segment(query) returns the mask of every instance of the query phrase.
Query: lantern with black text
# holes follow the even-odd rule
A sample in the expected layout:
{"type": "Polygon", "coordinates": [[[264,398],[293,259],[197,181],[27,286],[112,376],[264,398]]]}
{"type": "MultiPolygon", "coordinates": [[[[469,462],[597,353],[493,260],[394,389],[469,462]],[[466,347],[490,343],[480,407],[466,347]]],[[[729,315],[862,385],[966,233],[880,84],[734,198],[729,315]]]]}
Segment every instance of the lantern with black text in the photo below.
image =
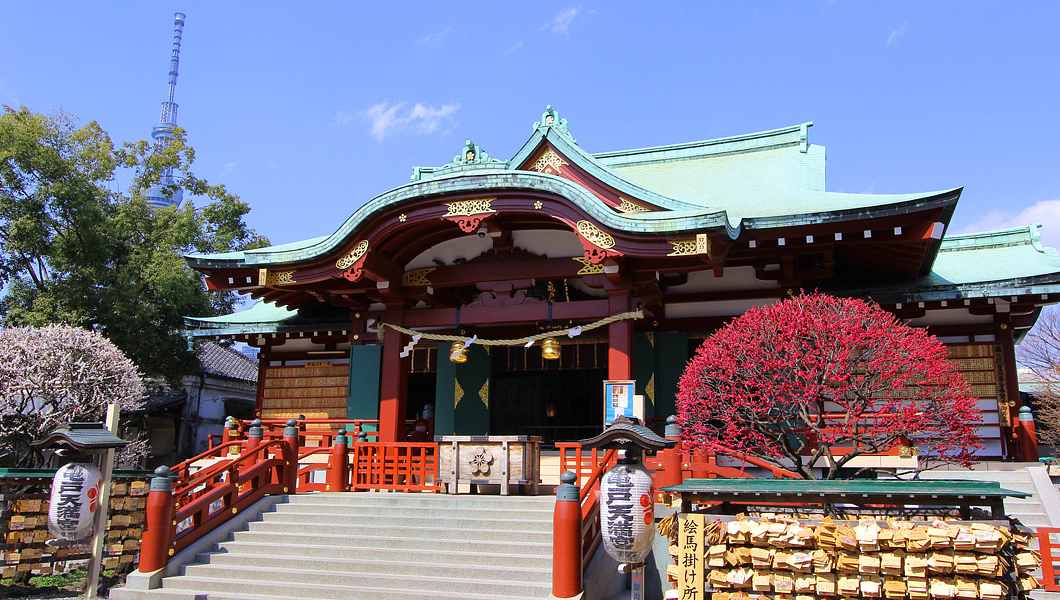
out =
{"type": "Polygon", "coordinates": [[[81,463],[71,463],[59,468],[53,479],[48,514],[48,528],[52,535],[60,539],[75,540],[86,538],[92,534],[95,513],[98,509],[102,486],[102,477],[97,467],[91,464],[81,463]]]}
{"type": "Polygon", "coordinates": [[[604,549],[619,563],[639,564],[643,562],[651,549],[654,535],[654,494],[652,477],[637,458],[639,451],[620,451],[620,462],[605,473],[601,483],[601,526],[604,549]]]}

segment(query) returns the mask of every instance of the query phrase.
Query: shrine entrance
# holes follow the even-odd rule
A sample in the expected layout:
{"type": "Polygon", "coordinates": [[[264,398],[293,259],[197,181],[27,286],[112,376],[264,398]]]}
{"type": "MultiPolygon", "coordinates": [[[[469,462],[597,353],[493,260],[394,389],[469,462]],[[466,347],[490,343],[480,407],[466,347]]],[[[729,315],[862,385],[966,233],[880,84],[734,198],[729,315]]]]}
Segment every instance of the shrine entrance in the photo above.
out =
{"type": "Polygon", "coordinates": [[[539,344],[527,349],[520,347],[497,347],[491,353],[490,419],[489,431],[491,435],[539,435],[545,444],[582,439],[601,433],[603,426],[603,382],[607,377],[607,339],[587,339],[561,341],[560,359],[543,361],[539,344]]]}

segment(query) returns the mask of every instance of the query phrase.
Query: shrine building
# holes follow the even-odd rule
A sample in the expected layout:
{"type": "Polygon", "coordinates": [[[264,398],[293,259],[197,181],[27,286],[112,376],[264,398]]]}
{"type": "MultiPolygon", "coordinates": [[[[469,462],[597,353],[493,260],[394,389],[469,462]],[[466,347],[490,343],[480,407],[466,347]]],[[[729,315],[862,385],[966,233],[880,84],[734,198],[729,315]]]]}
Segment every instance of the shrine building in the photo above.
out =
{"type": "Polygon", "coordinates": [[[677,381],[701,340],[747,310],[806,290],[873,300],[912,326],[924,327],[945,343],[981,403],[984,459],[1015,459],[1014,428],[1019,402],[1014,346],[1034,323],[1042,307],[1060,302],[1060,261],[1055,250],[1043,247],[1036,226],[964,235],[946,235],[961,189],[893,195],[826,192],[824,148],[809,142],[810,123],[722,139],[590,154],[582,150],[557,112],[549,107],[522,148],[508,160],[495,159],[469,140],[453,160],[441,167],[415,167],[410,182],[371,198],[329,236],[249,251],[186,257],[213,290],[233,290],[261,300],[245,311],[216,318],[186,318],[188,337],[239,340],[261,349],[256,412],[263,419],[292,417],[378,420],[379,441],[406,441],[410,421],[431,403],[436,435],[541,435],[546,442],[583,439],[601,432],[604,420],[603,380],[633,380],[650,422],[674,413],[677,381]],[[462,342],[436,338],[447,335],[475,339],[465,352],[462,342]]]}

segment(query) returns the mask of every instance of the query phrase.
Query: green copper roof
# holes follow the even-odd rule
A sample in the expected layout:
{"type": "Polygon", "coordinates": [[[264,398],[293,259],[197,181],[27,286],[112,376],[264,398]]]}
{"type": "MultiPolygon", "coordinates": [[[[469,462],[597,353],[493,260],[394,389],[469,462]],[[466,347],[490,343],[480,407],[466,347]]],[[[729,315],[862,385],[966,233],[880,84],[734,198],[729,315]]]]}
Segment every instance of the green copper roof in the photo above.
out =
{"type": "Polygon", "coordinates": [[[812,123],[740,136],[644,149],[587,154],[570,135],[567,123],[549,106],[524,146],[508,161],[495,160],[468,139],[460,154],[444,167],[416,169],[412,182],[376,196],[361,207],[330,236],[275,247],[225,254],[187,256],[189,263],[195,268],[268,266],[277,268],[315,259],[341,248],[370,218],[408,202],[432,196],[465,192],[488,193],[510,190],[530,189],[561,195],[603,227],[635,234],[682,234],[711,231],[734,240],[743,231],[825,223],[942,207],[944,223],[948,221],[961,189],[915,194],[893,195],[852,194],[825,192],[824,147],[809,144],[807,132],[812,123]],[[579,184],[558,176],[515,169],[528,161],[547,142],[583,171],[625,197],[648,202],[664,210],[620,215],[579,184]],[[475,153],[475,159],[467,160],[468,151],[475,153]]]}
{"type": "Polygon", "coordinates": [[[315,310],[309,309],[297,310],[259,301],[246,309],[235,313],[213,317],[185,317],[185,335],[193,337],[316,331],[339,331],[349,329],[349,310],[327,306],[315,310]]]}
{"type": "Polygon", "coordinates": [[[966,298],[1001,297],[1025,294],[1039,294],[1060,293],[1060,256],[1055,249],[1043,247],[1038,230],[1040,223],[1024,227],[979,233],[948,236],[944,239],[930,273],[911,281],[882,282],[878,280],[829,291],[846,295],[870,296],[879,302],[903,302],[947,300],[966,298]]]}

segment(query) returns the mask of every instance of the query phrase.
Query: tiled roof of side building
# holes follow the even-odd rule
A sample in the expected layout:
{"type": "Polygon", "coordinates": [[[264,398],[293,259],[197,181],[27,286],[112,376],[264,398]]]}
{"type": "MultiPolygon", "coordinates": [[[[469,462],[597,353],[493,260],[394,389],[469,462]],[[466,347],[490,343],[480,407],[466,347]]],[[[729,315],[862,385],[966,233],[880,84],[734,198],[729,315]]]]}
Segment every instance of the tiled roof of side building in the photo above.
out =
{"type": "Polygon", "coordinates": [[[870,296],[880,302],[904,302],[1001,297],[1028,294],[1060,294],[1060,256],[1054,248],[1043,247],[1038,230],[1040,223],[1025,227],[968,234],[948,235],[943,241],[930,273],[914,280],[894,280],[882,286],[880,281],[869,284],[863,281],[847,286],[836,287],[832,292],[856,296],[870,296]]]}
{"type": "Polygon", "coordinates": [[[209,374],[250,382],[257,382],[258,376],[258,361],[243,354],[231,348],[224,347],[215,342],[206,340],[199,343],[199,355],[204,371],[209,374]]]}

